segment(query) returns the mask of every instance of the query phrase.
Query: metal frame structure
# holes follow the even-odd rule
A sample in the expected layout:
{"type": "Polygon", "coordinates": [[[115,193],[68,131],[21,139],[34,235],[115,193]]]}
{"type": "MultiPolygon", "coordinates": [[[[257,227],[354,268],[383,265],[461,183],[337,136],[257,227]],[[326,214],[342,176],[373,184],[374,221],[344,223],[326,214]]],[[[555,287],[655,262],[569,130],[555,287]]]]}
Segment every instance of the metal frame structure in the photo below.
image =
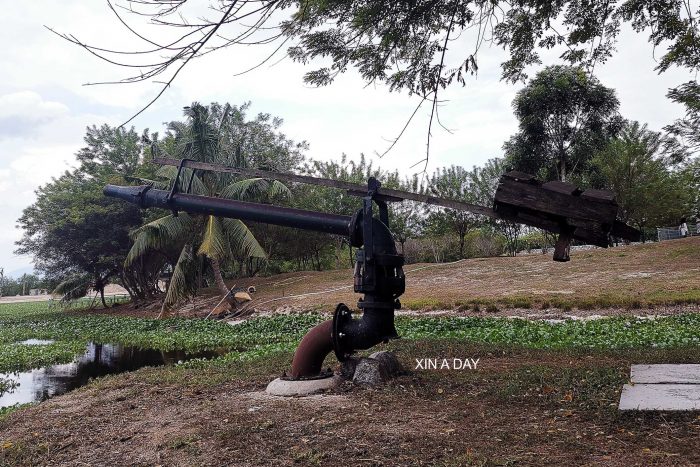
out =
{"type": "Polygon", "coordinates": [[[398,254],[390,227],[387,203],[406,199],[541,227],[560,234],[554,254],[554,260],[568,261],[568,245],[572,238],[590,240],[605,247],[610,234],[616,234],[632,240],[640,233],[616,220],[617,206],[609,192],[581,191],[571,185],[559,183],[541,184],[529,175],[513,172],[503,175],[496,194],[494,209],[453,200],[383,188],[378,180],[370,178],[366,186],[333,180],[291,174],[228,167],[188,160],[154,159],[155,162],[179,167],[170,191],[156,189],[150,186],[105,186],[105,195],[122,199],[145,208],[153,207],[171,210],[176,216],[179,211],[240,219],[346,236],[352,246],[357,248],[354,275],[354,291],[362,296],[356,304],[363,316],[354,319],[349,307],[342,303],[337,306],[332,319],[321,323],[306,334],[296,351],[292,364],[291,379],[322,378],[321,366],[328,353],[334,352],[339,361],[344,361],[355,352],[398,337],[394,324],[394,311],[401,308],[399,297],[405,292],[404,257],[398,254]],[[342,215],[190,194],[196,170],[210,170],[285,181],[306,183],[342,189],[355,196],[361,197],[361,206],[352,217],[342,215]],[[193,170],[185,192],[178,191],[184,167],[193,170]],[[375,204],[379,213],[375,217],[375,204]]]}

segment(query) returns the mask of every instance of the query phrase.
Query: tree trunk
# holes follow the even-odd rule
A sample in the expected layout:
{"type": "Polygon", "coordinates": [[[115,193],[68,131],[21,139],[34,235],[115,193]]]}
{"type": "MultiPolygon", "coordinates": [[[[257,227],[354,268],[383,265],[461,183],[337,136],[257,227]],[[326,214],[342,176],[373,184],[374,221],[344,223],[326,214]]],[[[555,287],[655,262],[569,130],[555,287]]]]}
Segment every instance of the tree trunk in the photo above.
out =
{"type": "Polygon", "coordinates": [[[561,153],[559,157],[559,168],[558,166],[560,181],[565,183],[566,179],[566,161],[565,154],[561,153]]]}
{"type": "Polygon", "coordinates": [[[102,302],[104,308],[108,308],[108,306],[105,299],[104,291],[104,287],[100,287],[99,291],[100,293],[101,302],[102,302]]]}
{"type": "Polygon", "coordinates": [[[213,272],[215,281],[222,295],[226,297],[226,301],[231,305],[235,305],[235,301],[224,281],[221,271],[220,264],[218,260],[214,258],[209,258],[210,263],[212,267],[213,272]]]}

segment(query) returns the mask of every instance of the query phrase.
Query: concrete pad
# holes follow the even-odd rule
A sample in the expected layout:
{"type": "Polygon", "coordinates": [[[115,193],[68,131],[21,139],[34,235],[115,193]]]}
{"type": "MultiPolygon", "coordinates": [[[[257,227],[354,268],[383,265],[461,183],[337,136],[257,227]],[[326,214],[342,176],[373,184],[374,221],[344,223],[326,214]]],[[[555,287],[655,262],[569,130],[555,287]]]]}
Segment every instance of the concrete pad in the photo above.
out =
{"type": "Polygon", "coordinates": [[[307,380],[286,380],[278,378],[269,383],[266,389],[267,394],[278,396],[304,396],[317,393],[326,390],[338,387],[343,380],[341,376],[331,376],[326,378],[307,380]]]}
{"type": "Polygon", "coordinates": [[[619,406],[619,410],[664,410],[681,411],[700,410],[700,385],[688,384],[625,384],[623,388],[619,406]]]}
{"type": "Polygon", "coordinates": [[[658,364],[654,365],[632,365],[631,370],[631,383],[659,384],[670,383],[700,384],[700,364],[658,364]]]}

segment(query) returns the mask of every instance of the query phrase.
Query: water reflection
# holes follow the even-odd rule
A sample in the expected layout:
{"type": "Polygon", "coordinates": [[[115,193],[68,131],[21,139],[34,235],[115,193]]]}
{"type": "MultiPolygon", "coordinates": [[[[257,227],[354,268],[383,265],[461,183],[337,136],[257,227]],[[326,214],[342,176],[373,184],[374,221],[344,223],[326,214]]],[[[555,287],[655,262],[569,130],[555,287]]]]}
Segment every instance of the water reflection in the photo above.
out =
{"type": "Polygon", "coordinates": [[[23,341],[17,342],[17,344],[26,345],[47,345],[51,344],[55,341],[53,340],[41,339],[37,339],[31,338],[23,341]]]}
{"type": "Polygon", "coordinates": [[[147,366],[169,365],[194,358],[211,358],[225,354],[226,350],[189,353],[182,351],[161,351],[153,349],[144,349],[116,344],[103,344],[89,343],[84,354],[78,357],[71,363],[54,365],[25,372],[9,374],[0,374],[0,408],[14,405],[46,400],[51,397],[65,393],[84,385],[91,379],[107,375],[131,371],[147,366]]]}

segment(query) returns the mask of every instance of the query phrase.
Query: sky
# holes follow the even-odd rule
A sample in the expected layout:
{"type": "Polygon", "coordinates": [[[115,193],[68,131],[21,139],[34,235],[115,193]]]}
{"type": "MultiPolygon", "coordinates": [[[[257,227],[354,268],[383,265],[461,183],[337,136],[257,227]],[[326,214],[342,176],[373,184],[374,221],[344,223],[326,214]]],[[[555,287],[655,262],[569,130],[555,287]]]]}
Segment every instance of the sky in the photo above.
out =
{"type": "MultiPolygon", "coordinates": [[[[0,0],[0,44],[0,168],[0,267],[13,277],[32,270],[32,257],[14,255],[15,244],[23,232],[15,226],[24,208],[34,202],[36,189],[75,165],[75,152],[82,146],[87,125],[120,125],[145,105],[160,89],[157,83],[102,86],[84,86],[88,83],[125,77],[126,71],[108,64],[51,33],[45,25],[59,32],[74,34],[85,42],[107,47],[136,48],[143,46],[118,23],[105,2],[94,0],[36,0],[19,2],[0,0]]],[[[423,165],[410,167],[425,157],[429,105],[420,111],[397,145],[383,159],[378,157],[405,124],[419,101],[405,93],[391,93],[382,85],[366,86],[354,70],[340,76],[332,86],[316,88],[303,84],[304,67],[287,59],[274,66],[265,65],[240,77],[233,74],[248,69],[269,52],[261,45],[222,50],[198,60],[185,69],[164,96],[131,123],[139,132],[145,128],[162,132],[164,122],[181,118],[183,107],[195,101],[239,104],[252,101],[251,114],[266,112],[284,119],[283,132],[292,139],[309,142],[308,158],[337,160],[343,153],[355,160],[363,153],[383,168],[398,169],[407,175],[423,169],[423,165]]],[[[479,75],[469,78],[465,87],[455,86],[443,91],[440,118],[451,133],[434,127],[427,171],[453,164],[470,168],[500,155],[503,142],[518,129],[512,112],[511,103],[522,84],[513,85],[500,81],[500,64],[507,54],[496,46],[479,51],[479,75]]],[[[687,71],[674,69],[659,76],[654,70],[656,61],[646,37],[623,28],[614,58],[596,68],[596,75],[604,85],[616,89],[622,115],[648,124],[655,131],[682,115],[682,107],[665,98],[668,89],[691,78],[687,71]]],[[[543,55],[544,65],[559,63],[556,52],[543,55]]],[[[167,32],[141,28],[159,38],[167,36],[167,32]]],[[[461,45],[457,41],[451,47],[456,50],[461,45]]]]}

